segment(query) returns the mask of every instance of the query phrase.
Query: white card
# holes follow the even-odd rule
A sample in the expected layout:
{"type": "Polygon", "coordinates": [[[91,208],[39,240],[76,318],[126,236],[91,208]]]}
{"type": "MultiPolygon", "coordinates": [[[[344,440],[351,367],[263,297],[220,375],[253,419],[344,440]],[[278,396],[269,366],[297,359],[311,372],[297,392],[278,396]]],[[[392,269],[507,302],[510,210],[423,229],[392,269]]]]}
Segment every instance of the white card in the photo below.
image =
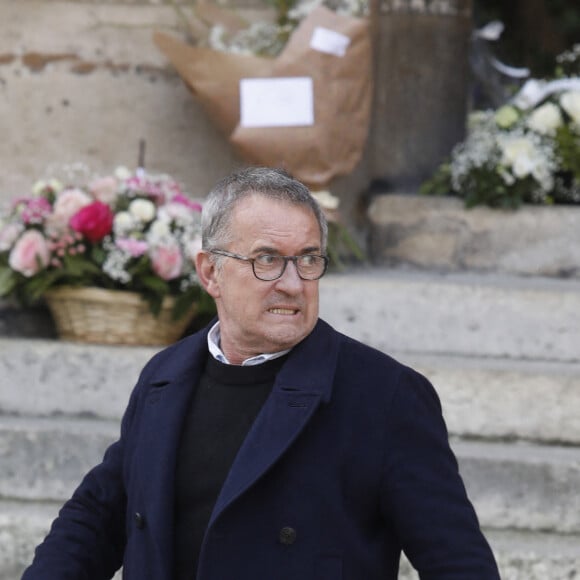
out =
{"type": "Polygon", "coordinates": [[[296,126],[309,126],[314,124],[314,112],[313,83],[311,77],[284,77],[280,78],[246,78],[240,80],[240,122],[242,127],[273,127],[296,126]]]}
{"type": "Polygon", "coordinates": [[[343,57],[351,41],[351,39],[347,36],[327,28],[321,27],[316,27],[311,38],[310,46],[312,49],[337,56],[343,57]]]}

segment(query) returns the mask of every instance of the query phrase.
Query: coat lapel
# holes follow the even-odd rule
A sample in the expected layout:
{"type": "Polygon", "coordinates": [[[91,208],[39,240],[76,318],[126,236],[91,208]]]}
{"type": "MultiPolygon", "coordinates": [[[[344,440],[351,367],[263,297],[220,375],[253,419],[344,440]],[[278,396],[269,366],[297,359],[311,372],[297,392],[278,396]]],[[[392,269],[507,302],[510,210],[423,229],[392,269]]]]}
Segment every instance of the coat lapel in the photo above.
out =
{"type": "MultiPolygon", "coordinates": [[[[202,371],[207,349],[203,343],[205,336],[204,332],[201,337],[197,335],[179,345],[179,351],[170,358],[172,366],[162,365],[149,381],[148,391],[144,403],[143,415],[140,429],[138,459],[140,481],[136,482],[142,487],[142,504],[135,507],[143,510],[147,518],[147,525],[155,532],[151,535],[156,539],[161,557],[160,561],[171,565],[172,557],[174,482],[177,453],[183,424],[192,394],[202,371]]],[[[169,567],[163,576],[170,577],[169,567]]]]}
{"type": "Polygon", "coordinates": [[[312,334],[293,350],[277,378],[272,391],[255,421],[239,451],[223,486],[214,508],[209,525],[210,527],[223,510],[253,484],[283,455],[307,424],[320,404],[330,400],[338,350],[339,335],[331,329],[325,322],[319,321],[312,334]]]}

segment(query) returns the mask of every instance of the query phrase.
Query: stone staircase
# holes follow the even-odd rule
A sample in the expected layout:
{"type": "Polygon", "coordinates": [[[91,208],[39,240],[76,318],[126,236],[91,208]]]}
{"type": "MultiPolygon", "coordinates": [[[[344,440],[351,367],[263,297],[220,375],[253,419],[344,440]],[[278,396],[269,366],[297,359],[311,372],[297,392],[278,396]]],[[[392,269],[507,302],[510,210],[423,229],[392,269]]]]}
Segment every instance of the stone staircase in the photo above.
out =
{"type": "MultiPolygon", "coordinates": [[[[460,207],[450,210],[446,200],[426,200],[430,215],[421,222],[417,199],[385,196],[388,211],[374,203],[369,210],[372,237],[382,240],[375,264],[328,275],[321,283],[321,316],[340,330],[389,353],[426,374],[439,392],[451,438],[468,490],[506,580],[562,580],[580,576],[580,280],[576,263],[580,242],[580,210],[569,208],[565,222],[579,220],[568,232],[569,253],[556,249],[552,237],[544,242],[555,253],[551,262],[544,253],[542,264],[559,263],[570,277],[560,278],[538,266],[538,276],[532,270],[533,253],[520,253],[517,236],[505,238],[502,253],[497,252],[493,228],[508,216],[496,213],[493,221],[485,210],[467,213],[460,207]],[[426,228],[441,247],[426,247],[426,228]],[[430,251],[435,268],[419,258],[430,251]],[[476,252],[480,267],[467,259],[476,252]],[[447,236],[445,244],[435,232],[447,236]]],[[[89,466],[98,461],[107,444],[117,436],[121,414],[140,368],[156,349],[81,345],[37,338],[6,336],[0,341],[0,580],[15,580],[31,557],[34,545],[42,538],[59,507],[89,466]]],[[[512,214],[514,219],[527,221],[539,249],[545,232],[534,209],[512,214]]],[[[401,578],[417,578],[405,561],[401,578]]]]}

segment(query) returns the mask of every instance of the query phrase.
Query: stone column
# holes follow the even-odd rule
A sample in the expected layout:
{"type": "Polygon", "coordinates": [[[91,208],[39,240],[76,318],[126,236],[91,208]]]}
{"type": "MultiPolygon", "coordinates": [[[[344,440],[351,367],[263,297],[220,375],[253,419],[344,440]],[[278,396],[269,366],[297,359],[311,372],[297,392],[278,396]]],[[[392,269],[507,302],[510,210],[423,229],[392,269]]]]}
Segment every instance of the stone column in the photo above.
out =
{"type": "Polygon", "coordinates": [[[384,189],[415,191],[420,183],[429,176],[455,145],[463,138],[468,98],[469,76],[468,59],[469,41],[472,28],[472,0],[379,0],[375,29],[375,98],[372,131],[372,176],[384,183],[384,189]]]}

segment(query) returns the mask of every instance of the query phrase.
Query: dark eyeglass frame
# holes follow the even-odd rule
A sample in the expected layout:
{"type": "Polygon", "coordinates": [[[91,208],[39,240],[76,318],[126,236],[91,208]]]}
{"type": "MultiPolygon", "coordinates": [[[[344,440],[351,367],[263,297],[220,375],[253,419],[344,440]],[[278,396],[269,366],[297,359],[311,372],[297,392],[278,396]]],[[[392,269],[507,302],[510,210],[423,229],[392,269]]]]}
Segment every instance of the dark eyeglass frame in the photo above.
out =
{"type": "Polygon", "coordinates": [[[279,275],[272,278],[264,278],[257,275],[255,265],[256,259],[219,249],[212,250],[209,250],[208,253],[228,257],[246,262],[251,263],[254,276],[259,280],[264,281],[272,281],[280,279],[286,270],[289,261],[293,262],[297,273],[301,280],[312,281],[319,280],[325,274],[328,267],[329,260],[327,256],[316,254],[305,254],[297,256],[285,256],[273,254],[264,254],[274,258],[283,260],[283,265],[279,275]],[[324,266],[320,275],[314,278],[306,278],[301,274],[298,260],[299,260],[307,256],[310,256],[322,259],[324,263],[324,266]]]}

